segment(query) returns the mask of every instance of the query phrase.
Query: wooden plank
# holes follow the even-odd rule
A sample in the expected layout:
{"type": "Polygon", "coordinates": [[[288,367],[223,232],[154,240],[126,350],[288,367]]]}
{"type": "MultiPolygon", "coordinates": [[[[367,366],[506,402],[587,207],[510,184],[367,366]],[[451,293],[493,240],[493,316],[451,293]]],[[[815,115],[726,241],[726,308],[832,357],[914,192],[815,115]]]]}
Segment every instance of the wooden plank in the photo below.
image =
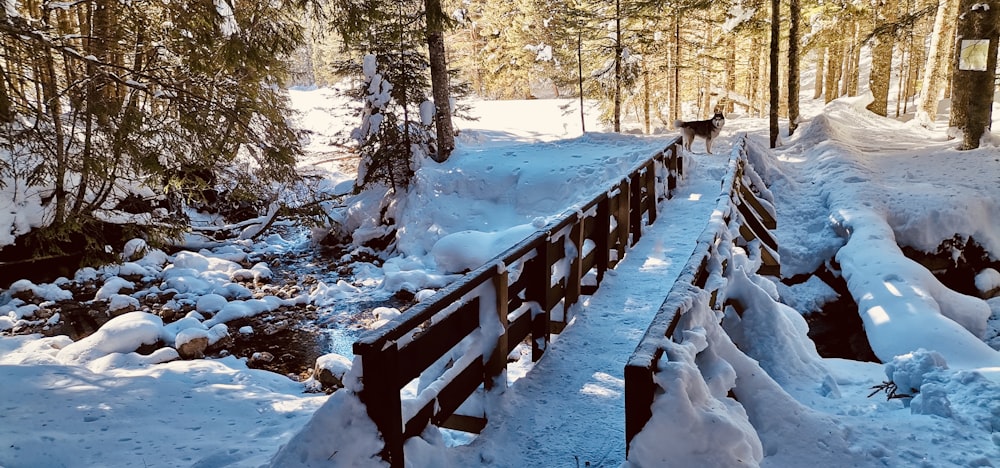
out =
{"type": "Polygon", "coordinates": [[[595,203],[594,213],[588,214],[584,210],[580,223],[582,227],[583,238],[589,238],[593,237],[596,227],[596,205],[595,203]]]}
{"type": "Polygon", "coordinates": [[[746,203],[739,203],[737,207],[744,220],[740,230],[741,234],[744,234],[743,226],[749,227],[752,232],[752,238],[760,239],[766,245],[774,250],[777,250],[777,243],[770,232],[765,228],[761,222],[746,203]]]}
{"type": "Polygon", "coordinates": [[[479,297],[475,297],[452,314],[428,328],[399,350],[399,367],[397,385],[397,390],[415,378],[468,335],[474,331],[479,325],[479,297]]]}
{"type": "Polygon", "coordinates": [[[740,180],[739,185],[739,192],[742,200],[750,204],[755,212],[761,220],[764,227],[770,230],[777,229],[776,221],[771,214],[752,191],[744,184],[740,180]]]}
{"type": "Polygon", "coordinates": [[[523,305],[524,301],[522,298],[517,295],[510,295],[510,290],[508,290],[508,302],[507,309],[508,311],[513,310],[517,310],[523,305]]]}
{"type": "Polygon", "coordinates": [[[759,275],[780,277],[780,264],[777,259],[777,255],[769,248],[763,245],[761,249],[762,264],[758,270],[759,275]]]}
{"type": "MultiPolygon", "coordinates": [[[[532,275],[525,273],[534,266],[527,264],[516,281],[509,283],[508,288],[508,298],[513,300],[519,296],[528,289],[529,280],[532,275]]],[[[516,307],[511,307],[511,310],[516,309],[516,307]]]]}
{"type": "Polygon", "coordinates": [[[597,257],[594,250],[591,250],[590,253],[582,257],[580,264],[580,268],[584,275],[591,270],[597,265],[597,257]]]}
{"type": "Polygon", "coordinates": [[[546,292],[545,301],[546,307],[542,307],[551,314],[556,305],[560,303],[566,294],[566,289],[564,285],[567,278],[563,278],[556,284],[549,287],[546,292]]]}
{"type": "Polygon", "coordinates": [[[429,401],[422,407],[405,424],[403,435],[404,439],[420,435],[429,423],[439,426],[452,415],[457,408],[483,383],[484,360],[480,357],[471,361],[469,366],[463,369],[439,391],[436,398],[429,401]]]}
{"type": "Polygon", "coordinates": [[[706,286],[709,275],[707,267],[709,256],[705,254],[702,258],[694,276],[693,283],[696,287],[703,288],[706,286]]]}
{"type": "Polygon", "coordinates": [[[509,324],[507,332],[507,355],[511,352],[522,342],[528,337],[531,330],[532,320],[530,311],[521,315],[511,322],[509,324]]]}
{"type": "Polygon", "coordinates": [[[436,405],[436,400],[431,400],[423,406],[406,422],[403,434],[404,440],[415,436],[419,436],[434,417],[434,412],[436,405]]]}
{"type": "Polygon", "coordinates": [[[732,307],[739,317],[743,317],[745,310],[746,312],[746,307],[739,300],[730,298],[726,300],[725,304],[732,307]]]}
{"type": "Polygon", "coordinates": [[[453,414],[469,396],[473,394],[476,390],[483,382],[484,369],[482,357],[479,359],[474,359],[472,363],[443,388],[441,390],[437,399],[439,410],[432,419],[432,423],[439,426],[453,414]]]}
{"type": "Polygon", "coordinates": [[[440,426],[449,429],[478,434],[482,432],[488,422],[486,418],[459,414],[453,414],[442,422],[440,426]]]}

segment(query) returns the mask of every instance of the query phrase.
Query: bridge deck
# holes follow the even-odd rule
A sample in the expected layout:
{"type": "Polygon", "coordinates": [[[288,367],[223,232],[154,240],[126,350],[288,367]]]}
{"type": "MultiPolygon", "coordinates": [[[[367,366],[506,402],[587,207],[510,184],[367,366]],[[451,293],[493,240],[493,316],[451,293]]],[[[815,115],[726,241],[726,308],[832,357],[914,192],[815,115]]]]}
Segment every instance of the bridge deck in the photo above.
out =
{"type": "Polygon", "coordinates": [[[515,382],[498,400],[499,407],[490,411],[491,418],[484,432],[470,444],[454,449],[455,466],[552,467],[619,466],[625,458],[624,366],[693,249],[715,206],[728,157],[729,141],[716,142],[716,155],[695,154],[684,162],[686,174],[675,197],[666,201],[656,222],[644,232],[639,243],[628,252],[624,260],[606,276],[598,292],[579,307],[571,324],[554,341],[533,370],[515,382]]]}

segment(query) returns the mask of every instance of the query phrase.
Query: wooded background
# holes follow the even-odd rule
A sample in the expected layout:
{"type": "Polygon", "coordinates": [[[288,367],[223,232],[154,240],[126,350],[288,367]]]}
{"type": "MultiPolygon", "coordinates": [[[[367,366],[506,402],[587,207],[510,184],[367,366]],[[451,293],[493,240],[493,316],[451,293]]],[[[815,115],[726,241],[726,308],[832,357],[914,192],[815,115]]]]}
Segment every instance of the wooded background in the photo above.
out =
{"type": "MultiPolygon", "coordinates": [[[[760,118],[769,114],[769,56],[772,2],[757,0],[743,2],[663,1],[470,0],[444,7],[453,13],[453,27],[446,33],[449,64],[477,95],[487,99],[521,99],[576,96],[581,77],[585,96],[608,101],[606,119],[613,121],[616,50],[621,51],[618,77],[621,111],[643,122],[646,132],[668,127],[676,119],[708,118],[715,106],[760,118]]],[[[875,99],[870,110],[881,115],[898,117],[916,113],[922,97],[933,96],[934,104],[926,103],[922,110],[935,108],[937,100],[950,96],[956,31],[960,0],[915,0],[839,1],[789,0],[779,3],[779,116],[788,117],[788,89],[802,89],[795,66],[811,78],[804,88],[814,89],[812,98],[828,102],[838,97],[858,95],[860,89],[870,89],[875,99]],[[863,56],[871,65],[862,66],[863,56]]],[[[329,84],[341,79],[334,62],[343,58],[340,37],[321,34],[327,26],[313,23],[306,52],[296,56],[297,83],[329,84]]],[[[996,2],[974,2],[999,7],[996,2]]]]}
{"type": "MultiPolygon", "coordinates": [[[[959,89],[960,106],[952,106],[951,125],[961,129],[991,122],[962,113],[990,112],[995,90],[999,0],[762,1],[644,0],[283,0],[235,3],[230,0],[83,0],[67,2],[0,0],[0,186],[11,193],[9,204],[14,213],[40,210],[45,219],[21,219],[6,236],[18,236],[18,249],[60,252],[72,247],[100,253],[112,242],[138,234],[151,240],[172,238],[190,227],[183,207],[235,205],[266,211],[286,184],[294,181],[301,136],[290,125],[287,97],[281,88],[294,85],[328,85],[350,79],[365,107],[356,136],[361,163],[357,190],[376,184],[406,190],[417,156],[444,161],[454,146],[450,116],[462,112],[462,97],[472,95],[485,99],[577,98],[598,100],[611,130],[621,132],[623,119],[638,120],[644,133],[667,132],[675,119],[705,119],[716,109],[770,119],[773,146],[779,117],[787,117],[789,132],[797,126],[799,99],[832,99],[870,90],[874,99],[868,109],[883,116],[913,118],[932,126],[939,100],[959,89]],[[987,71],[957,73],[957,45],[970,35],[989,40],[987,71]],[[799,89],[813,89],[813,96],[800,96],[799,89]],[[127,232],[108,232],[109,223],[127,232]]],[[[966,131],[963,148],[979,143],[966,131]]]]}

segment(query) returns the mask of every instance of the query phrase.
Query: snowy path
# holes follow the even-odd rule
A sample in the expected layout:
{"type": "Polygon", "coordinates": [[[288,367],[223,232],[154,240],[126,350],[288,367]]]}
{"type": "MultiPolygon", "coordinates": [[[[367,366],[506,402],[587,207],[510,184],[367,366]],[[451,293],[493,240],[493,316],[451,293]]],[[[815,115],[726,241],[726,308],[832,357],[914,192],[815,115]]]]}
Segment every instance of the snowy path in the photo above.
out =
{"type": "Polygon", "coordinates": [[[455,466],[553,467],[618,466],[624,461],[624,366],[692,251],[716,203],[728,159],[729,139],[722,145],[716,144],[716,155],[694,154],[685,161],[687,172],[676,196],[664,202],[657,222],[647,227],[639,243],[631,249],[615,270],[609,272],[597,293],[578,307],[570,325],[557,337],[533,370],[512,385],[499,400],[499,408],[493,408],[489,425],[471,445],[455,449],[455,466]]]}

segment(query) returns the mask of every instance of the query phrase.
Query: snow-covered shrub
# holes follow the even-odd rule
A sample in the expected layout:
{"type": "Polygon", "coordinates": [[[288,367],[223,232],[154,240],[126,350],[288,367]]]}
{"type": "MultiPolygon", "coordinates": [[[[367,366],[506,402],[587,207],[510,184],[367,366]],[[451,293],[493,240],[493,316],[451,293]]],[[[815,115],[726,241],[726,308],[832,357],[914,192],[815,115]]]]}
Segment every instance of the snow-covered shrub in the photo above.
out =
{"type": "Polygon", "coordinates": [[[422,59],[414,54],[368,54],[363,58],[362,69],[364,76],[362,87],[365,105],[361,125],[352,135],[358,141],[361,158],[358,170],[357,185],[359,189],[379,185],[405,191],[408,187],[420,160],[432,152],[433,138],[430,125],[421,122],[420,103],[424,101],[420,96],[423,90],[418,86],[422,59]]]}
{"type": "Polygon", "coordinates": [[[930,373],[949,368],[943,356],[937,352],[921,349],[916,351],[895,357],[891,362],[885,364],[885,373],[889,380],[896,385],[897,394],[914,395],[920,391],[926,377],[930,373]]]}

